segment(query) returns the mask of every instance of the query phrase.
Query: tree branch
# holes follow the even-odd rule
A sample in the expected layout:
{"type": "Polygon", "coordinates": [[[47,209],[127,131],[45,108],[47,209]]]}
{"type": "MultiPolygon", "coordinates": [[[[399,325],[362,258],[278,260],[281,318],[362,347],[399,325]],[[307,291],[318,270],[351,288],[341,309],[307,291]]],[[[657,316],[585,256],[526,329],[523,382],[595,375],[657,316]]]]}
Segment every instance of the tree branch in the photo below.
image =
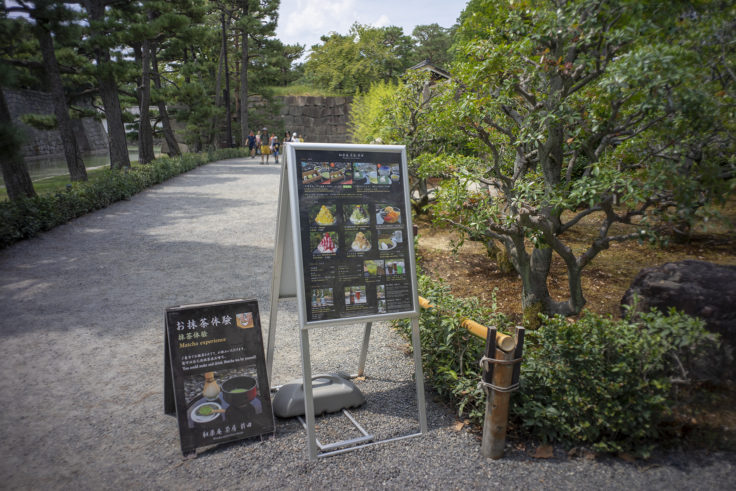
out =
{"type": "MultiPolygon", "coordinates": [[[[11,7],[5,6],[4,11],[8,13],[17,12],[22,12],[27,13],[31,11],[32,10],[30,7],[26,6],[11,7]]],[[[19,2],[22,5],[26,5],[22,3],[24,2],[19,2]]]]}
{"type": "Polygon", "coordinates": [[[537,105],[537,100],[535,96],[524,89],[520,83],[514,85],[515,90],[527,100],[532,107],[532,108],[537,105]]]}
{"type": "Polygon", "coordinates": [[[531,64],[537,69],[541,69],[541,65],[538,63],[525,56],[522,55],[521,58],[525,61],[531,64]]]}
{"type": "Polygon", "coordinates": [[[572,156],[568,164],[565,176],[565,180],[568,184],[569,183],[571,182],[572,174],[573,169],[577,159],[577,150],[574,150],[572,156]]]}
{"type": "Polygon", "coordinates": [[[492,127],[501,133],[509,137],[513,141],[514,137],[512,131],[508,128],[502,126],[485,116],[482,121],[488,125],[492,127]]]}
{"type": "Polygon", "coordinates": [[[495,144],[490,140],[490,136],[482,127],[478,126],[475,129],[479,138],[489,147],[493,155],[493,171],[496,178],[500,179],[507,190],[511,185],[511,180],[503,174],[500,167],[501,163],[501,157],[495,144]]]}
{"type": "MultiPolygon", "coordinates": [[[[8,59],[1,60],[11,65],[25,68],[37,70],[44,70],[44,65],[40,62],[30,60],[8,59]]],[[[59,69],[61,73],[70,74],[80,74],[77,70],[67,66],[59,64],[59,69]]]]}
{"type": "Polygon", "coordinates": [[[501,107],[504,113],[512,119],[518,126],[522,126],[523,124],[523,119],[519,113],[509,106],[503,105],[501,107]]]}
{"type": "Polygon", "coordinates": [[[597,212],[603,211],[603,207],[599,205],[587,209],[579,213],[569,221],[562,224],[561,228],[559,233],[561,234],[568,230],[577,224],[581,220],[587,216],[597,212]]]}
{"type": "MultiPolygon", "coordinates": [[[[507,237],[513,237],[514,235],[512,230],[499,226],[494,222],[487,224],[488,228],[481,233],[489,237],[503,242],[507,237]]],[[[466,225],[448,218],[443,218],[443,220],[455,227],[459,228],[470,235],[474,235],[478,232],[472,229],[466,225]]]]}
{"type": "Polygon", "coordinates": [[[579,82],[572,86],[570,90],[563,94],[563,97],[569,96],[582,88],[591,82],[596,78],[600,76],[605,70],[605,66],[603,67],[597,67],[596,70],[583,77],[579,82]]]}

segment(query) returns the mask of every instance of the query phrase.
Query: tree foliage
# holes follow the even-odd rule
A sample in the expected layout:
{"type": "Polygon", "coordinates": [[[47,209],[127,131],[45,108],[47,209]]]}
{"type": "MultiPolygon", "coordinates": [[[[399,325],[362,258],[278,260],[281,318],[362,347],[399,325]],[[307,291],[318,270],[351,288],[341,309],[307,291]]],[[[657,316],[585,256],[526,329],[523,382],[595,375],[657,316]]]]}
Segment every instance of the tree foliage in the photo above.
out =
{"type": "Polygon", "coordinates": [[[436,64],[442,65],[449,60],[448,52],[451,42],[451,29],[445,29],[436,24],[417,26],[413,32],[413,37],[404,34],[403,29],[395,26],[381,27],[373,27],[356,23],[351,28],[347,35],[332,33],[321,37],[322,44],[312,46],[310,55],[304,67],[305,79],[314,86],[348,94],[367,91],[373,83],[395,81],[405,74],[406,69],[425,59],[429,59],[436,64]]]}
{"type": "MultiPolygon", "coordinates": [[[[224,130],[223,116],[229,112],[245,127],[273,122],[279,108],[268,100],[256,111],[248,105],[249,96],[265,94],[267,85],[282,84],[294,78],[289,72],[290,64],[304,52],[301,46],[286,46],[273,37],[279,2],[274,0],[227,0],[200,2],[190,0],[121,2],[114,0],[82,0],[66,2],[18,1],[5,6],[0,17],[0,57],[12,74],[12,87],[45,90],[47,75],[37,34],[39,23],[29,12],[42,20],[53,42],[52,54],[56,57],[64,97],[55,100],[67,100],[71,117],[94,116],[107,119],[110,142],[111,166],[129,167],[127,140],[139,142],[140,155],[145,163],[153,159],[153,139],[166,140],[170,155],[178,153],[177,136],[195,150],[207,148],[224,139],[216,135],[224,130]],[[174,137],[169,110],[184,127],[174,137]],[[248,40],[245,51],[242,41],[245,30],[248,40]],[[7,15],[16,12],[27,12],[19,17],[7,15]],[[226,22],[224,36],[221,21],[224,15],[226,22]],[[236,90],[246,83],[247,91],[236,90]],[[228,98],[222,94],[229,85],[228,98]],[[225,58],[229,66],[222,67],[225,58]],[[244,51],[247,61],[242,64],[244,51]]],[[[51,120],[28,116],[35,122],[51,120]]]]}
{"type": "Polygon", "coordinates": [[[522,302],[527,312],[577,314],[585,303],[580,281],[582,270],[603,250],[618,241],[655,237],[665,223],[688,222],[708,204],[722,202],[734,186],[727,181],[734,176],[733,84],[729,74],[735,52],[711,46],[712,38],[720,36],[733,44],[733,4],[581,0],[570,2],[552,0],[537,2],[495,0],[471,2],[461,17],[453,82],[433,107],[434,126],[460,129],[467,137],[473,151],[439,158],[424,157],[423,173],[447,178],[438,195],[437,215],[467,235],[498,241],[505,247],[523,282],[522,302]],[[567,267],[570,298],[558,302],[550,297],[546,284],[553,253],[558,255],[567,267]],[[573,250],[565,239],[582,219],[598,221],[598,232],[586,250],[573,250]]]}
{"type": "Polygon", "coordinates": [[[418,212],[422,212],[429,201],[429,196],[426,179],[418,173],[418,156],[434,157],[458,151],[464,144],[464,137],[457,129],[434,125],[430,113],[434,99],[440,94],[443,81],[433,81],[428,71],[408,70],[398,83],[380,82],[373,84],[367,92],[355,96],[351,107],[349,124],[354,143],[377,143],[406,145],[411,189],[412,202],[418,212]]]}
{"type": "Polygon", "coordinates": [[[443,68],[449,66],[451,59],[450,50],[452,43],[454,28],[444,28],[434,22],[433,24],[416,26],[412,32],[412,36],[416,41],[416,46],[414,56],[416,61],[428,60],[435,65],[443,68]]]}

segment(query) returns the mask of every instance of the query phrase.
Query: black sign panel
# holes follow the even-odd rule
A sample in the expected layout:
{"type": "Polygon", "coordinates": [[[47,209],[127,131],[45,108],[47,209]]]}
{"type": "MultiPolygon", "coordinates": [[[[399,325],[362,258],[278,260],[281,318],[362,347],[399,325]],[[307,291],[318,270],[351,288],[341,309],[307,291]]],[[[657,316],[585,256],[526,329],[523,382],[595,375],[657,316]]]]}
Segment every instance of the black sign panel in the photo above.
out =
{"type": "Polygon", "coordinates": [[[408,209],[406,169],[400,152],[309,149],[296,148],[293,163],[297,182],[299,223],[307,322],[412,312],[414,307],[411,237],[409,233],[410,213],[408,209]]]}
{"type": "Polygon", "coordinates": [[[186,456],[200,447],[227,442],[275,431],[265,360],[257,300],[234,300],[229,301],[166,308],[165,409],[170,413],[175,405],[179,426],[182,451],[186,456]]]}

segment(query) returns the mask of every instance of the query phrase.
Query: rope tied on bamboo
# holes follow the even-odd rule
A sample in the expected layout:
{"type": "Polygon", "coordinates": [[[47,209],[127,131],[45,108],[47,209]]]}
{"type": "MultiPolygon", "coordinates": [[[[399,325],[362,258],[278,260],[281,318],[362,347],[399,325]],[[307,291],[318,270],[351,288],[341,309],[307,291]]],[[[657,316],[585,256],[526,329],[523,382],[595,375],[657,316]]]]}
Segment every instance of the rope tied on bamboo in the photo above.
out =
{"type": "MultiPolygon", "coordinates": [[[[518,382],[507,387],[503,387],[481,380],[476,387],[488,390],[494,390],[500,392],[506,393],[515,391],[519,389],[520,385],[518,382]]],[[[508,365],[513,365],[519,363],[524,359],[521,357],[509,360],[502,360],[484,356],[479,360],[479,365],[483,368],[485,368],[485,364],[508,365]]]]}
{"type": "Polygon", "coordinates": [[[481,380],[477,385],[477,388],[480,388],[488,390],[493,390],[502,393],[507,393],[515,391],[519,389],[520,385],[519,383],[514,384],[508,387],[502,387],[489,383],[485,382],[481,380]]]}
{"type": "Polygon", "coordinates": [[[502,365],[510,365],[514,364],[519,363],[523,360],[523,357],[518,358],[510,360],[501,360],[484,356],[479,360],[479,365],[484,369],[484,363],[490,363],[502,365]]]}

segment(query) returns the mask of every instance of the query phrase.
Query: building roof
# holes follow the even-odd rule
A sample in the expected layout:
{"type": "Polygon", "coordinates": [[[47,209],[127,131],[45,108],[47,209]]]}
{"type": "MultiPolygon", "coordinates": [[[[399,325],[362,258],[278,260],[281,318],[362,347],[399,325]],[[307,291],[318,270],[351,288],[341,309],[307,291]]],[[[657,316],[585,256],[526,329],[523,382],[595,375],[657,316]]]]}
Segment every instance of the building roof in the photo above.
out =
{"type": "Polygon", "coordinates": [[[450,73],[431,63],[429,59],[426,59],[421,62],[409,68],[408,70],[415,70],[430,71],[432,74],[432,78],[436,80],[440,78],[448,79],[452,78],[450,73]]]}

